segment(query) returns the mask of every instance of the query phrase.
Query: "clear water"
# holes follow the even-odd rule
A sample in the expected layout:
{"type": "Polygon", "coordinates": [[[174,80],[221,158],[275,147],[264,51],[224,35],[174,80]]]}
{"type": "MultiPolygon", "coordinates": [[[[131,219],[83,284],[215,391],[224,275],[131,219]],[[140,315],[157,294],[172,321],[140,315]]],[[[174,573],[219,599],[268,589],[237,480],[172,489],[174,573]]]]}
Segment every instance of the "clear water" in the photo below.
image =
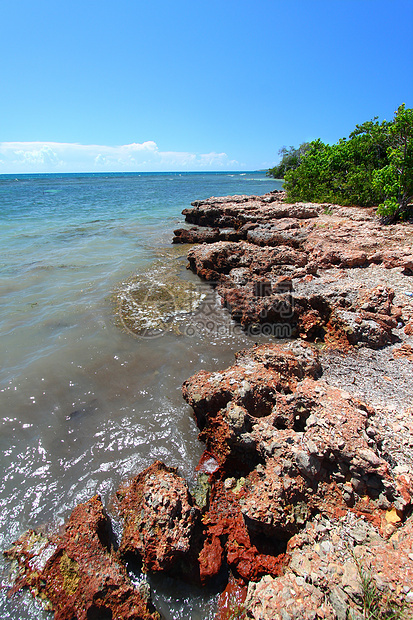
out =
{"type": "MultiPolygon", "coordinates": [[[[181,397],[181,383],[198,369],[220,369],[232,362],[234,351],[251,344],[246,336],[230,329],[215,335],[172,330],[155,338],[135,337],[120,327],[115,315],[114,293],[135,274],[155,274],[158,266],[170,261],[181,278],[195,282],[197,278],[185,270],[185,246],[171,247],[172,231],[184,222],[180,211],[196,199],[233,194],[262,194],[280,187],[279,182],[266,178],[264,173],[61,175],[0,175],[0,301],[0,431],[0,550],[4,550],[26,529],[48,523],[57,526],[65,521],[75,505],[98,492],[107,506],[119,483],[159,459],[177,468],[192,483],[195,468],[202,451],[190,410],[181,397]]],[[[214,602],[211,596],[160,578],[153,581],[155,602],[166,618],[212,618],[214,602]]],[[[19,620],[45,620],[51,617],[27,594],[7,599],[7,566],[1,564],[2,584],[0,591],[0,618],[19,620]]],[[[232,324],[224,313],[217,309],[221,322],[229,328],[232,324]]]]}

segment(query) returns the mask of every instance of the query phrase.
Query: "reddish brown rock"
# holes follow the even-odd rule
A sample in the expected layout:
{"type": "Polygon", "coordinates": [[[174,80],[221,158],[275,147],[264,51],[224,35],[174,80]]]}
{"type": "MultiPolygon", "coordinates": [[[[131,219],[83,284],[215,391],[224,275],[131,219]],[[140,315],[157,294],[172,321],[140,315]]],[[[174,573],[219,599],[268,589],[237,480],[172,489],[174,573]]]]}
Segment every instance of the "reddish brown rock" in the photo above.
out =
{"type": "Polygon", "coordinates": [[[413,361],[413,346],[409,345],[408,343],[404,343],[402,346],[393,350],[393,357],[398,358],[404,358],[413,361]]]}
{"type": "MultiPolygon", "coordinates": [[[[196,246],[188,252],[188,258],[191,269],[204,279],[220,281],[223,275],[228,275],[234,268],[247,267],[251,275],[262,275],[273,271],[282,266],[291,266],[291,268],[304,267],[308,262],[307,254],[286,245],[280,245],[276,247],[258,246],[244,241],[236,242],[229,242],[222,241],[208,245],[196,246]],[[213,271],[213,277],[210,276],[213,271]]],[[[278,276],[285,275],[279,272],[278,276]]]]}
{"type": "Polygon", "coordinates": [[[143,571],[164,571],[177,570],[178,563],[190,552],[193,532],[199,518],[199,511],[190,494],[185,480],[176,474],[176,469],[166,467],[161,461],[157,461],[130,481],[121,486],[116,495],[117,507],[124,521],[124,528],[119,551],[122,556],[136,555],[143,560],[143,571]]]}
{"type": "Polygon", "coordinates": [[[247,594],[247,588],[244,583],[237,580],[231,575],[227,586],[220,596],[218,602],[218,609],[214,620],[234,620],[234,618],[242,618],[243,612],[245,608],[244,604],[247,594]]]}
{"type": "Polygon", "coordinates": [[[251,334],[262,333],[280,338],[299,336],[304,339],[325,341],[329,346],[345,348],[359,344],[375,348],[380,348],[394,341],[393,329],[397,328],[401,312],[400,308],[393,310],[392,301],[395,293],[386,287],[377,287],[371,290],[354,291],[350,279],[347,284],[347,290],[342,292],[334,281],[302,280],[297,283],[298,270],[307,269],[307,255],[285,246],[274,248],[254,246],[245,242],[237,243],[222,243],[194,247],[189,251],[188,256],[192,269],[201,276],[217,283],[217,290],[233,319],[237,320],[251,334]],[[288,276],[285,270],[291,268],[288,276]]]}
{"type": "Polygon", "coordinates": [[[379,315],[360,312],[354,312],[342,309],[337,309],[332,312],[326,326],[326,335],[325,340],[331,346],[335,346],[345,349],[358,343],[365,344],[374,349],[382,348],[393,341],[392,327],[396,327],[397,323],[385,316],[383,321],[380,319],[379,315]]]}
{"type": "Polygon", "coordinates": [[[223,463],[228,452],[228,444],[233,437],[235,445],[239,441],[243,452],[246,445],[254,446],[248,433],[254,419],[270,415],[276,403],[277,393],[286,390],[291,391],[296,384],[305,377],[317,377],[322,371],[315,352],[311,348],[297,343],[285,348],[274,344],[260,345],[237,353],[235,365],[222,372],[211,373],[201,371],[183,383],[183,396],[193,408],[199,428],[205,431],[206,447],[223,463]],[[209,424],[214,424],[214,433],[209,433],[209,424]],[[223,426],[224,437],[220,437],[218,431],[223,426]]]}
{"type": "Polygon", "coordinates": [[[21,537],[5,554],[8,559],[17,561],[19,568],[19,577],[12,591],[28,586],[33,594],[47,602],[48,608],[53,610],[55,620],[83,620],[111,618],[115,620],[160,620],[160,617],[151,604],[147,593],[132,586],[125,568],[119,561],[111,546],[111,525],[99,497],[96,496],[87,502],[76,507],[69,518],[62,536],[47,537],[43,534],[30,531],[21,537]]]}
{"type": "Polygon", "coordinates": [[[209,579],[217,574],[225,562],[233,572],[247,582],[251,579],[255,580],[265,574],[277,575],[281,574],[285,560],[285,556],[275,544],[268,540],[261,550],[257,547],[258,541],[253,539],[242,515],[239,501],[243,494],[243,489],[235,483],[232,487],[228,482],[216,479],[214,485],[209,508],[203,519],[204,525],[204,544],[199,557],[201,582],[206,583],[209,579]]]}
{"type": "Polygon", "coordinates": [[[319,511],[340,516],[350,509],[381,526],[384,512],[391,507],[404,513],[410,503],[410,491],[403,493],[392,474],[388,463],[380,456],[377,444],[366,432],[373,410],[343,391],[318,380],[319,366],[314,352],[308,347],[296,344],[292,347],[261,345],[238,355],[235,365],[222,372],[208,373],[201,371],[184,383],[183,390],[184,396],[194,410],[201,432],[200,436],[228,476],[233,471],[245,470],[247,483],[239,501],[239,507],[248,530],[283,541],[299,530],[314,513],[319,511]]]}
{"type": "Polygon", "coordinates": [[[406,324],[406,325],[404,329],[405,334],[410,336],[413,335],[413,319],[406,324]]]}

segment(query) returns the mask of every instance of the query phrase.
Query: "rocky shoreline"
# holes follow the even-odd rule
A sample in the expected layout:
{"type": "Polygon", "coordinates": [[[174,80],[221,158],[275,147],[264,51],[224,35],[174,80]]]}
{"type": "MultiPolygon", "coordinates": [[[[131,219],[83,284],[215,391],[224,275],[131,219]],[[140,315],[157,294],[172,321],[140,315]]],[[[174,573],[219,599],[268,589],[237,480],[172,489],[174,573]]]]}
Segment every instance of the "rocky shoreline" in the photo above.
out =
{"type": "Polygon", "coordinates": [[[123,534],[119,546],[115,544],[110,521],[98,496],[75,508],[61,535],[30,531],[21,537],[5,555],[16,565],[16,578],[11,593],[27,585],[33,594],[47,600],[57,620],[110,619],[159,619],[144,581],[135,588],[126,567],[139,566],[145,572],[169,574],[197,585],[219,584],[222,594],[216,619],[244,618],[259,620],[363,619],[363,584],[375,589],[375,598],[384,606],[404,605],[404,618],[413,618],[413,383],[413,230],[410,223],[381,227],[372,210],[325,205],[284,203],[284,193],[276,191],[264,196],[236,196],[197,201],[183,212],[188,226],[175,231],[174,243],[193,243],[188,252],[189,268],[215,288],[228,311],[249,333],[273,336],[272,342],[238,352],[233,366],[218,372],[200,371],[183,383],[183,396],[191,406],[206,449],[198,467],[197,485],[192,491],[175,470],[158,461],[119,488],[113,505],[123,522],[123,534]]]}

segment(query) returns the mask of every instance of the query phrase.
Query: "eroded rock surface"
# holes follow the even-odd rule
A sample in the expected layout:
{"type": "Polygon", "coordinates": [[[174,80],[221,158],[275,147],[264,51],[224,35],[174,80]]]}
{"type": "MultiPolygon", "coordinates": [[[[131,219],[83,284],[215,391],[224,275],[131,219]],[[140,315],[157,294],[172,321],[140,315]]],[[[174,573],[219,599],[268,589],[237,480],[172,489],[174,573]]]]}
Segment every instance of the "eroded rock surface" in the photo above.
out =
{"type": "Polygon", "coordinates": [[[364,617],[360,612],[363,606],[363,592],[362,579],[371,581],[371,586],[376,588],[375,603],[385,609],[387,605],[393,605],[393,611],[405,604],[405,618],[411,618],[413,595],[413,562],[411,533],[413,522],[411,518],[388,539],[383,538],[369,522],[353,513],[348,513],[343,517],[333,520],[319,515],[288,542],[289,564],[284,575],[278,578],[267,576],[256,583],[250,583],[246,604],[250,617],[257,619],[266,618],[284,620],[283,610],[287,611],[291,619],[314,619],[345,620],[349,617],[360,620],[364,617]]]}
{"type": "MultiPolygon", "coordinates": [[[[382,590],[394,592],[410,606],[410,564],[413,558],[407,542],[402,553],[390,553],[391,541],[408,540],[411,522],[398,529],[409,514],[413,493],[413,474],[405,467],[399,467],[382,457],[380,436],[374,429],[375,410],[347,392],[324,382],[317,352],[308,345],[296,342],[289,345],[261,344],[237,354],[235,364],[223,371],[210,373],[201,371],[185,382],[183,388],[184,397],[193,408],[201,432],[200,437],[221,467],[211,477],[212,497],[203,519],[205,542],[200,559],[205,562],[204,579],[215,575],[225,560],[234,574],[251,583],[247,606],[250,618],[284,618],[287,611],[290,618],[344,618],[348,608],[361,605],[361,595],[342,598],[337,588],[344,588],[342,580],[320,579],[323,574],[339,564],[341,551],[334,548],[338,539],[319,538],[324,545],[317,547],[311,538],[307,551],[317,555],[307,560],[298,542],[319,525],[320,519],[336,528],[343,540],[349,523],[362,524],[371,534],[363,548],[357,550],[356,555],[378,575],[382,590]],[[406,562],[406,576],[401,588],[394,590],[394,573],[398,562],[406,562]],[[383,557],[388,552],[388,568],[385,577],[378,561],[370,562],[369,557],[383,557]],[[318,549],[333,553],[325,564],[318,564],[318,549]],[[308,569],[305,575],[293,570],[302,559],[308,569]],[[281,564],[270,563],[278,557],[281,564]]],[[[352,558],[351,571],[357,570],[357,562],[352,558]]]]}
{"type": "Polygon", "coordinates": [[[9,559],[17,562],[19,574],[11,593],[27,585],[33,594],[40,597],[45,603],[46,608],[53,610],[55,620],[102,620],[106,619],[121,620],[161,620],[151,603],[147,587],[137,588],[131,584],[125,567],[121,564],[112,548],[111,524],[99,497],[95,496],[87,502],[76,507],[67,522],[62,536],[49,537],[32,530],[23,535],[5,554],[9,559]]]}
{"type": "Polygon", "coordinates": [[[395,292],[390,285],[378,286],[377,269],[388,283],[402,274],[406,291],[410,291],[413,272],[413,232],[409,224],[400,224],[389,227],[381,226],[371,210],[339,207],[332,205],[285,204],[283,192],[273,192],[264,196],[213,198],[193,203],[193,208],[184,210],[186,221],[197,225],[193,228],[176,231],[175,243],[202,242],[188,251],[189,267],[202,278],[215,284],[223,304],[243,327],[252,333],[270,333],[272,325],[279,327],[274,334],[278,337],[300,337],[307,340],[324,341],[328,346],[344,349],[358,344],[378,349],[395,341],[400,331],[412,319],[412,308],[408,298],[400,294],[394,302],[395,292]],[[358,269],[365,270],[365,282],[354,282],[353,272],[358,269]]]}
{"type": "Polygon", "coordinates": [[[166,467],[161,461],[156,462],[130,481],[126,483],[117,491],[116,498],[119,511],[124,520],[124,528],[119,552],[123,556],[136,555],[142,560],[144,571],[177,571],[179,562],[183,560],[190,550],[194,529],[199,519],[199,510],[192,498],[185,480],[177,474],[175,469],[166,467]]]}

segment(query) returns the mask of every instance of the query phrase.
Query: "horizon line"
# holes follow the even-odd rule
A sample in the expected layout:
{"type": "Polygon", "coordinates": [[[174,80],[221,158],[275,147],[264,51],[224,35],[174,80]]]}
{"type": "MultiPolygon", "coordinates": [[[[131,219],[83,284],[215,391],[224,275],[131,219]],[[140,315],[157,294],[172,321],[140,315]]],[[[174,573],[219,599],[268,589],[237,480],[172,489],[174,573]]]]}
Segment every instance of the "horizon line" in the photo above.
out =
{"type": "Polygon", "coordinates": [[[68,172],[59,171],[47,172],[43,171],[21,172],[0,172],[0,176],[22,176],[45,175],[64,175],[87,174],[99,175],[118,174],[139,175],[143,174],[147,175],[152,174],[248,174],[261,172],[266,172],[268,168],[263,169],[245,170],[218,170],[214,171],[206,170],[194,170],[156,171],[107,171],[80,171],[68,172]]]}

